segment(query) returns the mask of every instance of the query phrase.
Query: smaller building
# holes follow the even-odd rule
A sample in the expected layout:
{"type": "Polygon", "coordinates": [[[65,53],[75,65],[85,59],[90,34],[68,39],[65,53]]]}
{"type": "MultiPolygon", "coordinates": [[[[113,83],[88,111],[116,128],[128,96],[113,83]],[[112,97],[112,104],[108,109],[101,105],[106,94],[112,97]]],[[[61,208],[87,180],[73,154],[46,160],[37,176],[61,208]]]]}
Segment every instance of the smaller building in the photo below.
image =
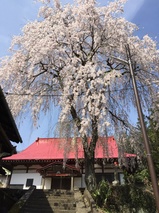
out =
{"type": "MultiPolygon", "coordinates": [[[[26,189],[32,185],[34,185],[39,189],[73,189],[75,186],[81,188],[85,188],[85,176],[84,157],[83,146],[80,138],[73,139],[51,138],[38,138],[36,141],[23,151],[17,154],[15,154],[9,157],[3,158],[3,162],[6,166],[10,168],[12,172],[10,184],[10,187],[21,188],[26,189]]],[[[123,182],[123,172],[119,165],[119,161],[118,160],[119,156],[118,147],[114,137],[110,137],[106,138],[100,137],[98,140],[95,152],[95,164],[94,166],[96,175],[97,183],[103,179],[107,180],[110,182],[117,180],[122,184],[123,182]]],[[[124,161],[126,162],[135,158],[135,155],[131,154],[124,154],[124,161]]]]}
{"type": "Polygon", "coordinates": [[[11,142],[13,142],[17,143],[22,142],[22,140],[19,133],[16,125],[10,110],[4,95],[2,90],[0,86],[0,187],[4,187],[5,184],[6,186],[6,177],[3,175],[7,174],[5,175],[9,174],[5,171],[8,171],[3,167],[2,162],[2,157],[9,156],[16,153],[16,146],[13,146],[11,142]]]}

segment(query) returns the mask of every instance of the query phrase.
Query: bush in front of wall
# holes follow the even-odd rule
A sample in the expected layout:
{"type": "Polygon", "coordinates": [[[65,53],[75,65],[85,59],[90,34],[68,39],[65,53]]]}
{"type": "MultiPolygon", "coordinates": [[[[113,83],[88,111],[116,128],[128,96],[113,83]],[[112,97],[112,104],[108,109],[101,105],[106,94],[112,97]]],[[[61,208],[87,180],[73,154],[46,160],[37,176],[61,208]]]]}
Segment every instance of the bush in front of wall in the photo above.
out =
{"type": "Polygon", "coordinates": [[[102,207],[106,205],[108,197],[111,195],[111,184],[110,186],[109,182],[102,180],[98,185],[96,189],[92,194],[93,197],[96,203],[99,207],[102,207]]]}
{"type": "Polygon", "coordinates": [[[111,213],[123,212],[130,213],[137,213],[143,211],[141,212],[148,213],[154,213],[156,212],[155,201],[152,192],[148,190],[144,187],[139,187],[134,184],[132,184],[118,185],[114,186],[108,183],[109,182],[101,181],[96,190],[94,191],[93,196],[98,206],[103,209],[111,213]]]}

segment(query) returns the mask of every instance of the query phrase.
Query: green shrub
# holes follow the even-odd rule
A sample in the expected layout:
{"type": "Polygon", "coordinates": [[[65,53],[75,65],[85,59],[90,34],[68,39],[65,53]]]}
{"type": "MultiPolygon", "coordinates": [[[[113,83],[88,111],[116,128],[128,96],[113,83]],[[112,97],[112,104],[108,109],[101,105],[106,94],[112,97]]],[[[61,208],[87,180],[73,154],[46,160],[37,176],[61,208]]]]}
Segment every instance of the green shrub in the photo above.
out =
{"type": "Polygon", "coordinates": [[[141,211],[145,213],[155,213],[156,211],[154,198],[151,192],[147,190],[143,187],[139,187],[134,184],[130,184],[120,185],[115,186],[111,185],[107,182],[103,181],[102,180],[95,191],[94,190],[93,196],[98,206],[110,212],[114,213],[118,212],[133,213],[131,212],[137,213],[141,211]]]}
{"type": "Polygon", "coordinates": [[[106,205],[107,199],[111,194],[111,187],[109,183],[109,182],[102,180],[99,184],[96,189],[92,194],[93,197],[99,207],[101,207],[105,205],[106,205]]]}

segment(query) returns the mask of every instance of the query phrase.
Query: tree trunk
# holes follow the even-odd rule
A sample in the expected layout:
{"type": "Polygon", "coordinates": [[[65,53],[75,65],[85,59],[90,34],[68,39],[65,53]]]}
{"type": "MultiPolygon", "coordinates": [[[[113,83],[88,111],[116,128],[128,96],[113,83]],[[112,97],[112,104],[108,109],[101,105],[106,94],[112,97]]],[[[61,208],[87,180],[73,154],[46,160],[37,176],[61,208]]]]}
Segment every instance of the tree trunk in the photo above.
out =
{"type": "Polygon", "coordinates": [[[97,119],[95,115],[94,118],[92,120],[92,137],[90,143],[88,143],[87,138],[86,136],[82,138],[83,146],[84,150],[85,164],[85,180],[87,188],[90,192],[96,189],[97,184],[96,183],[95,171],[94,167],[95,159],[95,151],[96,145],[98,138],[98,130],[97,119]]]}
{"type": "MultiPolygon", "coordinates": [[[[98,139],[98,123],[97,118],[95,115],[92,119],[92,125],[91,123],[92,129],[92,138],[90,143],[88,143],[87,138],[87,136],[85,135],[80,138],[82,138],[82,142],[84,151],[85,165],[85,181],[87,188],[90,192],[96,188],[96,180],[94,166],[94,160],[96,144],[98,139]]],[[[76,110],[72,105],[71,108],[71,113],[72,117],[75,122],[78,129],[80,132],[81,126],[81,121],[77,114],[76,110]]],[[[70,98],[72,98],[71,96],[70,98]]]]}
{"type": "Polygon", "coordinates": [[[96,187],[96,180],[94,166],[94,153],[93,151],[92,153],[90,149],[88,152],[84,150],[85,160],[85,180],[87,188],[90,192],[94,190],[96,187]]]}

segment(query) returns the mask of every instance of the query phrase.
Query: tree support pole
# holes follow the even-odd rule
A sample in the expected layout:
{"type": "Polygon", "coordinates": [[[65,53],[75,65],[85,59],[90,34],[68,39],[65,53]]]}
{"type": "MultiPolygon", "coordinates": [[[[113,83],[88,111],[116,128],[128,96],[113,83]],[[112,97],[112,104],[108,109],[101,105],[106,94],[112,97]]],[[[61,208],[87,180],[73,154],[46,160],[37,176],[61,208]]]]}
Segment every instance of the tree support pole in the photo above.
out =
{"type": "Polygon", "coordinates": [[[126,48],[128,60],[128,63],[131,75],[132,81],[135,97],[138,114],[142,131],[144,142],[146,153],[148,164],[148,166],[151,178],[152,185],[154,193],[155,201],[156,201],[156,205],[158,212],[159,213],[159,192],[156,175],[151,153],[150,148],[149,142],[146,130],[146,127],[144,121],[143,114],[140,101],[138,92],[137,88],[136,81],[134,73],[132,66],[131,60],[131,56],[130,52],[129,45],[127,45],[126,48]]]}

